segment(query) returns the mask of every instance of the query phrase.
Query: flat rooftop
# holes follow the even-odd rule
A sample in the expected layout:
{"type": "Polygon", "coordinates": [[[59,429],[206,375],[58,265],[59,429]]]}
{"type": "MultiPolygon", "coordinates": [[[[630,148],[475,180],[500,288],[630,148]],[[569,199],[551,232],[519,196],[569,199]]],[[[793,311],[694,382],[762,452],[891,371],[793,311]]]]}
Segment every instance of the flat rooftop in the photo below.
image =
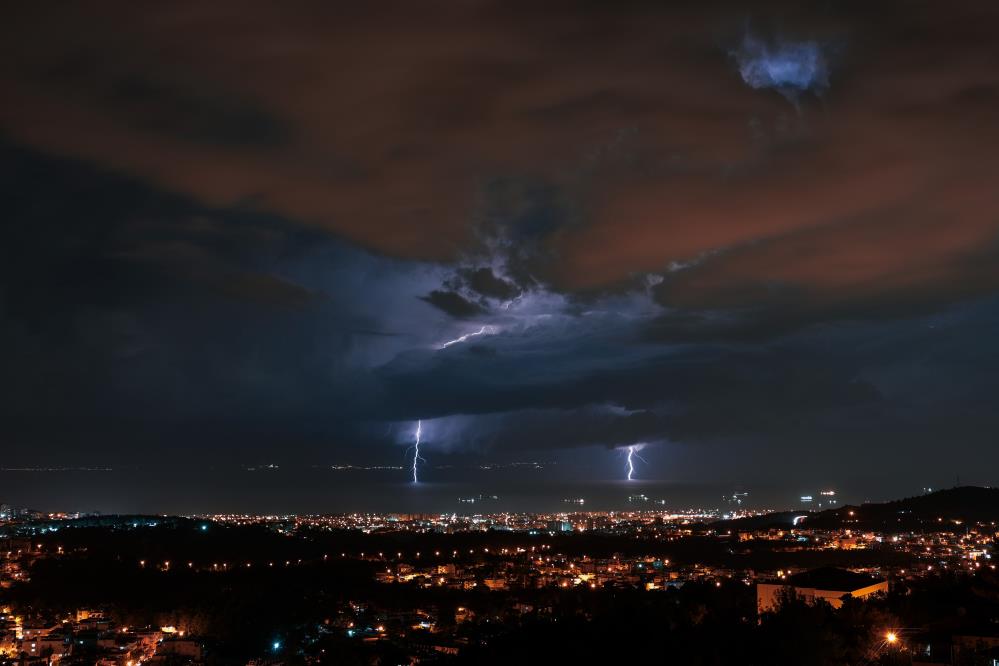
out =
{"type": "Polygon", "coordinates": [[[882,579],[833,567],[825,567],[792,575],[788,579],[788,584],[797,587],[848,592],[884,582],[882,579]]]}

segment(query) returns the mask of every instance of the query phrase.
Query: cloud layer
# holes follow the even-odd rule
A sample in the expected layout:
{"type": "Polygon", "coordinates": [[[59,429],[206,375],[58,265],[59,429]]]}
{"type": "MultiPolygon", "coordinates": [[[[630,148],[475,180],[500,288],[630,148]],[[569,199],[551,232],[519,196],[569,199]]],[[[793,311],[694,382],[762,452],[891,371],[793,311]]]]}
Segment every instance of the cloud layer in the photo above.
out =
{"type": "Polygon", "coordinates": [[[815,290],[921,288],[938,279],[966,280],[965,261],[995,237],[993,163],[996,47],[987,30],[995,10],[970,1],[944,9],[904,5],[870,9],[773,3],[748,17],[740,7],[711,2],[699,8],[636,3],[617,8],[481,2],[469,5],[392,3],[292,12],[264,4],[173,5],[152,10],[124,3],[64,12],[56,22],[31,7],[21,8],[3,27],[10,52],[0,76],[17,103],[4,105],[0,122],[11,138],[44,150],[91,160],[213,205],[248,205],[323,228],[394,256],[454,260],[474,240],[472,220],[517,214],[553,258],[538,275],[570,288],[611,285],[639,270],[656,271],[724,249],[706,264],[714,275],[682,286],[691,297],[714,297],[733,281],[787,282],[815,290]],[[816,90],[828,87],[821,104],[795,112],[765,90],[816,90]],[[838,45],[835,86],[820,44],[838,45]],[[905,243],[904,252],[886,252],[884,238],[905,243]],[[741,256],[735,267],[725,261],[729,250],[741,256]]]}
{"type": "Polygon", "coordinates": [[[3,396],[7,439],[51,460],[75,456],[78,432],[92,432],[106,456],[140,456],[184,442],[222,458],[303,455],[311,459],[394,460],[415,418],[427,420],[430,450],[503,457],[522,451],[621,447],[638,440],[662,446],[719,446],[762,475],[801,447],[833,465],[851,466],[827,451],[925,451],[908,459],[922,471],[940,437],[960,438],[970,452],[996,430],[987,402],[999,362],[983,340],[996,326],[999,141],[999,50],[991,30],[998,10],[983,3],[913,6],[774,2],[748,12],[739,4],[486,2],[319,5],[293,10],[266,3],[68,6],[54,18],[44,7],[20,6],[0,27],[8,52],[0,68],[8,103],[0,106],[5,199],[1,317],[6,379],[3,396]]]}

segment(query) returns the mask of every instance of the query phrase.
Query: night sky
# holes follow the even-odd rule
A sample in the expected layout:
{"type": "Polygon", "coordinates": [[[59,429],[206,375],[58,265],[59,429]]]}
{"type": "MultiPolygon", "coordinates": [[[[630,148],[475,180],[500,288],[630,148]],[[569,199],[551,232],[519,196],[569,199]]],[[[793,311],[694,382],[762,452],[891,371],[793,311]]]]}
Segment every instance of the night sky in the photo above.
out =
{"type": "MultiPolygon", "coordinates": [[[[363,471],[344,472],[361,501],[383,497],[391,479],[407,483],[417,422],[422,420],[422,477],[430,484],[463,479],[482,466],[540,460],[544,470],[508,468],[481,488],[502,493],[522,473],[550,483],[621,479],[625,446],[643,445],[636,473],[646,480],[817,489],[819,483],[890,496],[957,482],[995,483],[999,449],[999,6],[986,2],[473,2],[261,3],[220,2],[18,4],[0,20],[0,188],[0,436],[3,468],[109,466],[152,476],[171,469],[166,486],[211,495],[189,468],[388,466],[369,484],[363,471]]],[[[38,502],[51,478],[5,472],[24,500],[38,502]]],[[[277,486],[299,483],[290,471],[277,486]]]]}

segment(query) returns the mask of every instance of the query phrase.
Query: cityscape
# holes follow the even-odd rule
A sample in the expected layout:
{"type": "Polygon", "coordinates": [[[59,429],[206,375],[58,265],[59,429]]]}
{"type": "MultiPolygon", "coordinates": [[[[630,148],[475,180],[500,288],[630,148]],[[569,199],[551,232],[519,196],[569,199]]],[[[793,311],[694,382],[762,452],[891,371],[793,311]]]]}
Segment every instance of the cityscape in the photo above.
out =
{"type": "Polygon", "coordinates": [[[8,2],[0,24],[0,666],[999,666],[999,3],[823,0],[544,0],[228,0],[152,2],[8,2]]]}
{"type": "Polygon", "coordinates": [[[122,664],[219,663],[505,663],[527,649],[531,660],[620,656],[641,664],[662,659],[662,650],[685,663],[855,663],[988,664],[999,655],[999,626],[991,619],[999,608],[998,525],[999,489],[957,486],[885,504],[850,505],[806,512],[689,509],[594,512],[575,509],[555,513],[258,515],[132,516],[49,514],[4,505],[0,511],[3,555],[0,654],[10,663],[122,664]],[[627,646],[610,648],[597,632],[619,631],[632,622],[634,631],[627,646]],[[665,642],[653,629],[665,620],[683,631],[665,642]],[[725,631],[731,640],[706,646],[699,642],[712,631],[725,631]]]}

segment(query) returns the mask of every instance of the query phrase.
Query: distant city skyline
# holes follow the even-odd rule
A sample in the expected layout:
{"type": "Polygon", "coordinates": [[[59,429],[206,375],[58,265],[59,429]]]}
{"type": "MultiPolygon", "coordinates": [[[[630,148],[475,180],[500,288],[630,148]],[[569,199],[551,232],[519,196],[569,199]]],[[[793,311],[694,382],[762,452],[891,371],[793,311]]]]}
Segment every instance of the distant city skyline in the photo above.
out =
{"type": "Polygon", "coordinates": [[[411,482],[411,470],[403,465],[363,469],[335,466],[291,466],[237,466],[200,469],[141,466],[90,469],[0,470],[1,503],[50,512],[82,512],[193,515],[209,512],[261,514],[330,514],[360,511],[466,514],[495,511],[648,511],[700,509],[720,515],[740,510],[818,511],[839,506],[923,495],[933,490],[954,487],[954,483],[914,486],[905,481],[874,478],[846,483],[804,478],[751,484],[719,481],[607,478],[582,475],[576,470],[558,470],[558,466],[485,468],[428,468],[419,484],[411,482]]]}

